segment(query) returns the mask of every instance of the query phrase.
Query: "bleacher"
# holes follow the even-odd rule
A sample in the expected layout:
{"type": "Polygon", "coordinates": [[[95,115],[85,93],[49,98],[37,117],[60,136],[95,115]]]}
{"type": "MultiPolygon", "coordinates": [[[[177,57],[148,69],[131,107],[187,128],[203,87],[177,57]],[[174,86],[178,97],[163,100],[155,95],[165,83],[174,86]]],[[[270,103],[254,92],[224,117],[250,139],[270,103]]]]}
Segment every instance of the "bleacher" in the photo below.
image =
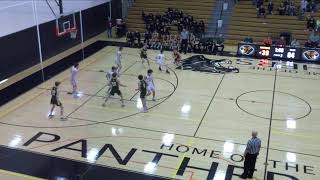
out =
{"type": "MultiPolygon", "coordinates": [[[[198,1],[190,0],[135,0],[134,5],[129,9],[128,16],[129,17],[126,19],[128,31],[135,31],[144,32],[146,31],[144,23],[141,16],[142,10],[147,14],[151,13],[156,14],[164,14],[168,8],[176,8],[183,11],[186,14],[188,14],[194,17],[194,19],[198,21],[203,20],[206,25],[207,26],[213,10],[215,6],[215,0],[196,0],[198,1]]],[[[171,33],[177,33],[177,27],[173,26],[171,28],[171,33]]]]}
{"type": "MultiPolygon", "coordinates": [[[[298,20],[298,16],[285,16],[277,15],[278,13],[277,9],[280,4],[280,0],[273,0],[274,6],[274,15],[267,15],[266,19],[261,18],[257,18],[257,13],[256,6],[252,6],[252,0],[249,1],[239,1],[237,5],[236,4],[234,8],[233,13],[226,37],[226,44],[233,45],[237,44],[244,39],[246,35],[250,35],[253,38],[254,42],[260,42],[269,34],[273,37],[277,38],[283,32],[290,32],[294,37],[300,41],[300,45],[301,44],[308,40],[309,33],[306,29],[306,21],[304,17],[303,20],[298,20]]],[[[295,0],[296,7],[298,7],[300,1],[295,0]]],[[[267,1],[264,4],[267,11],[267,1]]]]}

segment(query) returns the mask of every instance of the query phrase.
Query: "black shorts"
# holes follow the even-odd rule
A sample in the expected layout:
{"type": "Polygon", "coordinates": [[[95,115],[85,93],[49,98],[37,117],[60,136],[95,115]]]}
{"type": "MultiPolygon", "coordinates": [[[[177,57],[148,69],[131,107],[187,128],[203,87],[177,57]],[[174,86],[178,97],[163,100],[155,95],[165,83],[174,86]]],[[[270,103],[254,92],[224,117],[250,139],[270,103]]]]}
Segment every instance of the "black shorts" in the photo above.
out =
{"type": "Polygon", "coordinates": [[[142,99],[146,97],[146,93],[140,93],[140,98],[142,99]]]}
{"type": "Polygon", "coordinates": [[[146,54],[142,54],[140,55],[141,59],[147,59],[147,55],[146,54]]]}
{"type": "Polygon", "coordinates": [[[56,99],[58,98],[52,97],[50,102],[52,105],[61,106],[62,106],[62,103],[58,100],[56,99]]]}
{"type": "Polygon", "coordinates": [[[116,94],[120,96],[121,96],[122,93],[121,92],[119,89],[111,89],[110,94],[110,95],[114,96],[114,94],[116,94]]]}

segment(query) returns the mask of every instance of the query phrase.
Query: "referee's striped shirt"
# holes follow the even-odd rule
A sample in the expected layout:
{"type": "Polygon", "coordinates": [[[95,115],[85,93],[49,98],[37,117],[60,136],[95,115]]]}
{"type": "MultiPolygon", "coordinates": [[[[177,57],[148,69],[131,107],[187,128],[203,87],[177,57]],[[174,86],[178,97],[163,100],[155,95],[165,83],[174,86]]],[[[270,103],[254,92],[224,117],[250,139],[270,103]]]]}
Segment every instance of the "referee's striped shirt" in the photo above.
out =
{"type": "Polygon", "coordinates": [[[252,138],[248,141],[247,145],[246,150],[248,154],[255,154],[259,153],[261,145],[261,141],[260,139],[256,137],[257,138],[252,138]]]}

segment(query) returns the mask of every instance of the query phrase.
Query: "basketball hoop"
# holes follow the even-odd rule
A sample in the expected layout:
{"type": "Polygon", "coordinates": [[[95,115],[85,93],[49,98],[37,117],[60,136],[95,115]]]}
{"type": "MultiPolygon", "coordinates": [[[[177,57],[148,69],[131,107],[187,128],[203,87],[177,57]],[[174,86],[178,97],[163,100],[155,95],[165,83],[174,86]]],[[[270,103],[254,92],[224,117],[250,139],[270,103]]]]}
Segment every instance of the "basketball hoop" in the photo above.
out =
{"type": "Polygon", "coordinates": [[[79,30],[76,29],[71,29],[70,32],[70,38],[72,39],[76,39],[77,35],[77,31],[79,30]]]}
{"type": "Polygon", "coordinates": [[[75,13],[73,12],[69,12],[71,13],[66,13],[62,14],[57,17],[56,18],[56,35],[59,37],[66,35],[69,33],[70,33],[70,37],[73,39],[75,39],[77,34],[76,17],[75,13]]]}

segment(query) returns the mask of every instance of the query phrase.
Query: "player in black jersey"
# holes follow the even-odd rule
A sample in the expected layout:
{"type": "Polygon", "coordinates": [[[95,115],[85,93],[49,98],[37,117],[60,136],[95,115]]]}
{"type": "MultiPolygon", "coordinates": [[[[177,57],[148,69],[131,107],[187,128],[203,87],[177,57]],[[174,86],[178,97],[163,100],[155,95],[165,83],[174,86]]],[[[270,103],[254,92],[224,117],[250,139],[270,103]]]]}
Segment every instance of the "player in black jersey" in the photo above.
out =
{"type": "Polygon", "coordinates": [[[124,107],[124,102],[122,94],[119,87],[122,86],[122,87],[126,87],[125,85],[121,84],[118,78],[117,77],[117,73],[113,73],[112,76],[112,77],[109,82],[109,85],[111,88],[110,92],[106,98],[105,101],[102,106],[106,106],[106,103],[110,97],[110,96],[114,96],[114,94],[117,94],[121,98],[120,100],[122,104],[122,107],[124,107]]]}
{"type": "Polygon", "coordinates": [[[49,115],[49,118],[51,118],[55,115],[53,115],[53,110],[54,112],[55,106],[61,107],[60,108],[60,110],[61,120],[65,120],[67,119],[63,116],[64,110],[63,106],[59,98],[58,88],[60,84],[60,82],[55,82],[55,86],[52,87],[51,92],[51,100],[50,104],[52,105],[49,115]]]}
{"type": "Polygon", "coordinates": [[[147,84],[145,80],[144,79],[143,75],[139,75],[138,78],[139,80],[138,85],[138,89],[135,89],[141,92],[140,93],[140,97],[143,107],[143,108],[142,112],[146,113],[148,110],[146,102],[147,88],[147,84]]]}
{"type": "Polygon", "coordinates": [[[142,61],[142,63],[143,65],[146,60],[149,68],[150,67],[150,63],[148,58],[147,57],[147,49],[148,47],[146,43],[142,48],[140,52],[140,57],[142,61]]]}

